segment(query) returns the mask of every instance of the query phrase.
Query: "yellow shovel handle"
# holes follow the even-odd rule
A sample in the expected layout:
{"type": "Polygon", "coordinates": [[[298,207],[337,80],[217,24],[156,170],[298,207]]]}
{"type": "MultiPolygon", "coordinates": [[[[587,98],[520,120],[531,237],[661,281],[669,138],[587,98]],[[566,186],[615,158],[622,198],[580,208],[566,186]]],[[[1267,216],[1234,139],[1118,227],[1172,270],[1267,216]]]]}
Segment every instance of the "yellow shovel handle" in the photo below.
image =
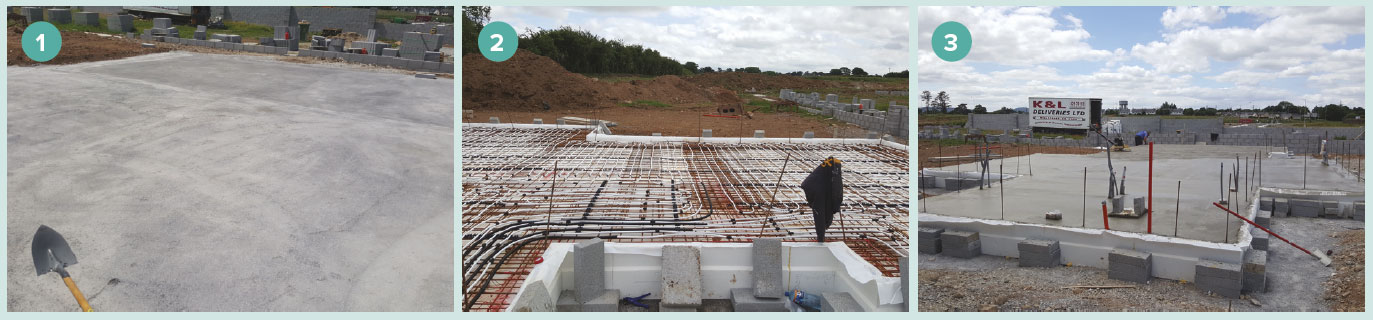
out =
{"type": "Polygon", "coordinates": [[[93,310],[86,300],[84,296],[72,279],[69,277],[64,277],[62,278],[66,285],[72,293],[75,298],[80,306],[83,312],[93,312],[93,310]]]}

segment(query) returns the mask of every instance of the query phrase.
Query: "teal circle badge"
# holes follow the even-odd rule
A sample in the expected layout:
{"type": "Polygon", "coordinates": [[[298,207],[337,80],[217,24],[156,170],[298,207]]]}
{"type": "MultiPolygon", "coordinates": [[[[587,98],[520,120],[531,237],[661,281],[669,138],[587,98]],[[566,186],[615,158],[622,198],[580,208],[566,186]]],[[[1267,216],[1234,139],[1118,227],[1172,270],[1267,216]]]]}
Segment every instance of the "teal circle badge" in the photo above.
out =
{"type": "Polygon", "coordinates": [[[968,55],[972,46],[972,38],[970,32],[965,26],[960,23],[952,21],[948,21],[935,28],[932,38],[931,47],[938,57],[946,61],[953,62],[961,60],[968,55]]]}
{"type": "Polygon", "coordinates": [[[481,52],[487,59],[496,62],[502,62],[512,57],[518,48],[518,36],[513,27],[506,23],[499,21],[493,21],[483,27],[478,37],[478,45],[481,52]]]}
{"type": "Polygon", "coordinates": [[[28,26],[23,33],[22,37],[22,48],[27,57],[38,62],[45,62],[54,58],[59,52],[61,48],[62,42],[61,34],[55,26],[47,22],[41,21],[28,26]]]}

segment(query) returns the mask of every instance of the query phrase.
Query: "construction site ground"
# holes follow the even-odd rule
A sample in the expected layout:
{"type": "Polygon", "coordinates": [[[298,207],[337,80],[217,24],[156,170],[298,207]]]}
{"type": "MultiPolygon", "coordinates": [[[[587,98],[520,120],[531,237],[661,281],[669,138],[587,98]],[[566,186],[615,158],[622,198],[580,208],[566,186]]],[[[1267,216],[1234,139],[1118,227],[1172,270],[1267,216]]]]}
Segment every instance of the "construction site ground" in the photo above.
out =
{"type": "Polygon", "coordinates": [[[1015,258],[985,255],[970,259],[920,253],[918,257],[918,307],[921,312],[940,311],[1253,311],[1350,311],[1363,309],[1363,257],[1361,237],[1358,245],[1340,245],[1336,235],[1354,230],[1362,234],[1364,223],[1360,221],[1311,218],[1273,218],[1274,231],[1305,247],[1336,250],[1334,268],[1326,267],[1310,256],[1280,241],[1271,242],[1267,267],[1269,292],[1249,294],[1239,299],[1229,299],[1198,290],[1194,284],[1156,278],[1145,284],[1108,279],[1106,269],[1072,266],[1049,268],[1020,268],[1015,258]],[[1340,267],[1350,275],[1332,285],[1326,283],[1340,267]],[[1069,288],[1073,286],[1134,286],[1127,288],[1101,289],[1069,288]],[[1327,297],[1326,290],[1338,288],[1344,292],[1327,297]],[[1359,267],[1355,271],[1354,260],[1359,267]]]}
{"type": "MultiPolygon", "coordinates": [[[[943,140],[923,140],[918,144],[919,152],[918,168],[934,168],[953,165],[970,164],[978,162],[975,157],[979,151],[983,151],[989,146],[979,143],[974,143],[970,140],[966,141],[950,139],[943,140]]],[[[1010,158],[1033,154],[1091,154],[1105,151],[1101,149],[1053,146],[1046,146],[1027,144],[992,143],[990,147],[994,160],[1002,157],[1010,158]]]]}
{"type": "Polygon", "coordinates": [[[446,79],[420,79],[407,75],[343,66],[288,63],[269,56],[167,52],[112,60],[52,66],[7,67],[8,134],[7,307],[9,311],[77,311],[71,295],[55,275],[35,277],[28,244],[39,224],[61,231],[81,260],[69,269],[96,311],[453,311],[453,173],[453,81],[446,79]]]}

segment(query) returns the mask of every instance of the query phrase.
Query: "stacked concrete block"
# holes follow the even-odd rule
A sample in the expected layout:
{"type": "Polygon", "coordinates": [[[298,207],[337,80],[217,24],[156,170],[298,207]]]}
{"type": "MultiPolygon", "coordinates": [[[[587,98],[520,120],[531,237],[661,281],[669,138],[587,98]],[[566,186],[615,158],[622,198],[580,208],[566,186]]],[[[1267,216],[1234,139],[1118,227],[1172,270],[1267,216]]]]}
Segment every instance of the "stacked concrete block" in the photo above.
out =
{"type": "Polygon", "coordinates": [[[172,27],[172,22],[170,18],[153,18],[153,29],[167,29],[172,27]]]}
{"type": "Polygon", "coordinates": [[[1019,267],[1056,267],[1060,265],[1061,252],[1058,241],[1048,240],[1025,240],[1018,243],[1019,263],[1019,267]]]}
{"type": "Polygon", "coordinates": [[[360,48],[365,50],[366,54],[375,55],[381,55],[383,49],[391,47],[388,43],[374,42],[355,41],[351,43],[353,48],[360,48]]]}
{"type": "Polygon", "coordinates": [[[1240,265],[1203,259],[1196,263],[1194,281],[1198,289],[1216,294],[1228,298],[1239,298],[1243,287],[1243,277],[1240,265]]]}
{"type": "Polygon", "coordinates": [[[206,40],[207,38],[207,30],[206,26],[202,25],[199,25],[194,32],[193,37],[193,39],[198,40],[206,40]]]}
{"type": "Polygon", "coordinates": [[[107,23],[109,31],[126,32],[132,32],[134,29],[133,20],[133,16],[129,15],[113,15],[107,17],[107,23]]]}
{"type": "Polygon", "coordinates": [[[975,232],[951,231],[945,231],[940,236],[942,253],[950,256],[962,258],[973,258],[981,255],[981,246],[979,233],[975,232]]]}
{"type": "Polygon", "coordinates": [[[445,63],[440,66],[440,72],[449,73],[451,73],[450,74],[455,72],[455,64],[451,63],[445,63]]]}
{"type": "Polygon", "coordinates": [[[1273,211],[1273,203],[1274,197],[1260,197],[1259,203],[1260,207],[1259,210],[1273,211]]]}
{"type": "Polygon", "coordinates": [[[1254,223],[1265,228],[1271,228],[1272,215],[1271,211],[1258,210],[1253,220],[1254,223]]]}
{"type": "Polygon", "coordinates": [[[603,290],[602,293],[586,301],[578,301],[573,290],[565,290],[560,293],[556,306],[556,311],[561,312],[619,312],[618,306],[620,298],[620,291],[615,289],[608,290],[603,290]]]}
{"type": "Polygon", "coordinates": [[[1243,292],[1253,293],[1258,292],[1267,292],[1266,271],[1267,251],[1263,250],[1249,250],[1245,253],[1244,262],[1241,267],[1243,292]]]}
{"type": "Polygon", "coordinates": [[[265,46],[274,47],[276,46],[275,41],[276,40],[270,37],[259,37],[258,41],[258,45],[265,46]]]}
{"type": "Polygon", "coordinates": [[[1257,250],[1268,250],[1270,242],[1270,234],[1260,229],[1256,228],[1251,228],[1250,233],[1252,238],[1251,243],[1251,248],[1257,250]]]}
{"type": "Polygon", "coordinates": [[[445,38],[444,34],[433,34],[414,32],[406,32],[402,39],[402,45],[400,49],[400,57],[412,60],[425,60],[426,52],[435,52],[439,51],[445,38]]]}
{"type": "Polygon", "coordinates": [[[338,52],[343,52],[344,48],[345,40],[343,39],[329,39],[327,46],[329,47],[329,51],[338,52]]]}
{"type": "Polygon", "coordinates": [[[76,24],[82,25],[95,26],[99,26],[99,17],[98,13],[92,12],[75,12],[74,15],[76,24]]]}
{"type": "Polygon", "coordinates": [[[756,298],[781,299],[786,288],[783,283],[782,246],[780,238],[760,238],[754,240],[752,246],[752,267],[751,276],[753,280],[752,293],[756,298]]]}
{"type": "Polygon", "coordinates": [[[240,44],[242,43],[242,37],[239,35],[226,35],[224,41],[231,43],[240,44]]]}
{"type": "Polygon", "coordinates": [[[1273,198],[1272,205],[1273,209],[1272,211],[1275,217],[1290,217],[1290,204],[1288,199],[1284,198],[1273,198]]]}
{"type": "Polygon", "coordinates": [[[751,289],[747,288],[734,288],[730,290],[731,297],[730,297],[734,312],[783,312],[787,311],[787,300],[779,297],[769,298],[759,298],[754,295],[751,289]]]}
{"type": "Polygon", "coordinates": [[[945,230],[941,228],[922,227],[918,229],[918,251],[922,253],[933,254],[939,254],[942,250],[941,237],[945,230]]]}
{"type": "Polygon", "coordinates": [[[1147,283],[1152,277],[1152,254],[1148,253],[1124,249],[1114,249],[1108,255],[1108,278],[1113,279],[1142,283],[1147,283]]]}
{"type": "Polygon", "coordinates": [[[382,56],[391,57],[398,57],[399,55],[399,49],[393,48],[384,48],[380,51],[382,56]]]}
{"type": "Polygon", "coordinates": [[[1365,221],[1364,202],[1354,202],[1353,207],[1353,219],[1360,221],[1365,221]]]}
{"type": "Polygon", "coordinates": [[[423,56],[423,61],[432,62],[440,62],[442,58],[442,52],[438,51],[426,51],[423,56]]]}
{"type": "Polygon", "coordinates": [[[857,301],[850,293],[844,292],[826,292],[821,294],[821,312],[861,312],[865,311],[857,301]]]}
{"type": "Polygon", "coordinates": [[[671,245],[662,247],[662,264],[661,281],[662,299],[659,306],[677,308],[689,308],[693,311],[702,304],[703,294],[700,253],[698,247],[671,245]]]}
{"type": "Polygon", "coordinates": [[[72,17],[70,9],[47,9],[47,21],[54,24],[70,24],[72,21],[72,17]]]}
{"type": "Polygon", "coordinates": [[[22,7],[21,12],[25,17],[29,23],[33,23],[41,21],[44,21],[44,12],[42,8],[36,7],[22,7]]]}
{"type": "Polygon", "coordinates": [[[1348,216],[1345,211],[1340,208],[1337,201],[1330,201],[1320,201],[1322,208],[1321,217],[1326,218],[1347,218],[1348,216]]]}
{"type": "Polygon", "coordinates": [[[1301,217],[1307,217],[1314,218],[1319,216],[1324,213],[1324,207],[1322,203],[1316,200],[1294,199],[1289,199],[1288,204],[1290,208],[1292,216],[1301,217]]]}
{"type": "Polygon", "coordinates": [[[838,101],[838,95],[836,94],[827,94],[825,98],[825,101],[832,103],[837,103],[838,101]]]}

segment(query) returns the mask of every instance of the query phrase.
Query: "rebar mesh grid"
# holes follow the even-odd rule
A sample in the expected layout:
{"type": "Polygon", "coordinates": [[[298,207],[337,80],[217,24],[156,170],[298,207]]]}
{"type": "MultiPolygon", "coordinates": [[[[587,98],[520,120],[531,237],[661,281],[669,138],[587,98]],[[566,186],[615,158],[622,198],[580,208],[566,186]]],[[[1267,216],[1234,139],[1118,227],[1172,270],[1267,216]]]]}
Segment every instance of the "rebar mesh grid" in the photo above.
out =
{"type": "Polygon", "coordinates": [[[503,311],[549,244],[598,237],[617,242],[748,242],[757,237],[779,237],[787,241],[816,241],[811,213],[799,184],[821,160],[831,156],[844,161],[844,206],[826,235],[841,241],[888,276],[898,276],[897,258],[907,255],[909,199],[907,151],[875,145],[811,144],[620,143],[583,141],[586,130],[465,127],[462,136],[462,272],[464,311],[503,311]]]}

